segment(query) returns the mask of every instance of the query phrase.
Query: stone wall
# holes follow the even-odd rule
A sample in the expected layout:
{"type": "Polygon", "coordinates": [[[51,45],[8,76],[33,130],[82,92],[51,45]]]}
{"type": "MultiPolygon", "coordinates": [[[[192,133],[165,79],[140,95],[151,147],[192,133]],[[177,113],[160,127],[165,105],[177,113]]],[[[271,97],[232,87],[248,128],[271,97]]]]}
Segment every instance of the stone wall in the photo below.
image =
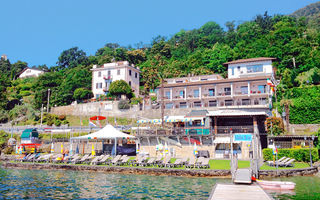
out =
{"type": "Polygon", "coordinates": [[[290,124],[290,131],[292,134],[299,135],[306,133],[310,133],[317,132],[320,128],[320,124],[290,124]]]}
{"type": "Polygon", "coordinates": [[[277,171],[275,170],[259,170],[259,178],[272,177],[282,177],[299,176],[312,175],[318,173],[318,168],[316,167],[308,167],[310,168],[292,169],[282,169],[277,171]]]}

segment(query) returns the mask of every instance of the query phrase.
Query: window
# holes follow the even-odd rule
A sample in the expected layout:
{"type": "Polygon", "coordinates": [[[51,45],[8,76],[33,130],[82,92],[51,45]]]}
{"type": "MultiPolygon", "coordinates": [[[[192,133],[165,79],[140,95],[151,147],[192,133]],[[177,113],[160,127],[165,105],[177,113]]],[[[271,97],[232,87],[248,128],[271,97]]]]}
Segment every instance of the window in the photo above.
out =
{"type": "Polygon", "coordinates": [[[225,106],[232,106],[233,104],[233,100],[225,100],[225,106]]]}
{"type": "Polygon", "coordinates": [[[170,99],[170,95],[171,97],[170,92],[171,91],[166,91],[165,94],[165,98],[170,99]]]}
{"type": "Polygon", "coordinates": [[[179,107],[182,108],[187,108],[187,103],[185,102],[180,102],[179,107]]]}
{"type": "Polygon", "coordinates": [[[248,94],[248,86],[241,86],[241,94],[248,94]]]}
{"type": "Polygon", "coordinates": [[[108,71],[108,76],[111,76],[111,71],[108,71]]]}
{"type": "Polygon", "coordinates": [[[238,71],[239,73],[240,71],[240,66],[237,67],[238,71]]]}
{"type": "Polygon", "coordinates": [[[260,101],[261,105],[266,105],[267,103],[268,105],[267,100],[266,98],[260,98],[260,101]]]}
{"type": "Polygon", "coordinates": [[[247,66],[247,73],[250,73],[263,72],[263,65],[250,65],[252,66],[247,66]]]}
{"type": "Polygon", "coordinates": [[[136,71],[135,74],[135,78],[137,78],[138,77],[136,71]]]}
{"type": "Polygon", "coordinates": [[[242,99],[242,105],[250,105],[250,100],[248,99],[242,99]]]}
{"type": "Polygon", "coordinates": [[[117,70],[117,75],[120,75],[120,70],[117,70]]]}
{"type": "Polygon", "coordinates": [[[207,81],[209,79],[206,78],[202,78],[201,81],[207,81]]]}
{"type": "Polygon", "coordinates": [[[209,89],[209,96],[215,96],[215,90],[213,89],[209,89]]]}
{"type": "Polygon", "coordinates": [[[173,107],[173,103],[167,103],[166,105],[165,103],[165,108],[168,109],[172,109],[173,107]]]}
{"type": "Polygon", "coordinates": [[[176,81],[176,83],[183,83],[183,81],[176,81]]]}
{"type": "Polygon", "coordinates": [[[101,77],[101,72],[99,70],[98,75],[98,77],[101,77]]]}
{"type": "Polygon", "coordinates": [[[224,91],[225,95],[231,95],[231,88],[229,87],[225,88],[224,87],[224,91]]]}
{"type": "Polygon", "coordinates": [[[179,93],[180,98],[185,98],[185,91],[183,90],[182,89],[179,93]]]}
{"type": "Polygon", "coordinates": [[[232,71],[232,75],[234,75],[234,69],[236,68],[232,67],[231,69],[232,71]]]}
{"type": "Polygon", "coordinates": [[[99,85],[100,84],[96,83],[96,89],[98,89],[99,85]]]}
{"type": "Polygon", "coordinates": [[[99,87],[101,90],[102,86],[102,83],[99,83],[99,87]]]}
{"type": "Polygon", "coordinates": [[[266,93],[266,85],[258,85],[258,93],[266,93]]]}
{"type": "Polygon", "coordinates": [[[129,81],[129,86],[131,86],[131,81],[129,81]]]}
{"type": "Polygon", "coordinates": [[[196,101],[198,102],[194,102],[194,107],[201,107],[202,105],[200,101],[196,101]]]}
{"type": "Polygon", "coordinates": [[[209,107],[216,107],[217,105],[217,101],[209,101],[209,107]]]}
{"type": "Polygon", "coordinates": [[[130,77],[132,73],[130,69],[129,71],[129,75],[130,77]]]}
{"type": "Polygon", "coordinates": [[[195,89],[197,90],[194,90],[194,97],[199,97],[199,89],[195,89]]]}

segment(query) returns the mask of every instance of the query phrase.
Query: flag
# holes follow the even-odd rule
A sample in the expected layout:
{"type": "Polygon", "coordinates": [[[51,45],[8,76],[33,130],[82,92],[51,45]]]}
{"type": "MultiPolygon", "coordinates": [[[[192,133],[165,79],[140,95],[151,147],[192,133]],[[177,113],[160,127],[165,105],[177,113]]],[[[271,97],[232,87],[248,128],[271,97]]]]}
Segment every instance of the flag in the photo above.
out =
{"type": "Polygon", "coordinates": [[[51,151],[49,152],[54,153],[54,144],[52,142],[51,147],[51,151]]]}
{"type": "Polygon", "coordinates": [[[164,148],[165,154],[168,154],[169,150],[168,149],[167,143],[165,143],[165,147],[164,148]]]}
{"type": "Polygon", "coordinates": [[[272,86],[270,87],[274,87],[274,85],[270,79],[267,79],[267,85],[272,86]]]}
{"type": "Polygon", "coordinates": [[[92,144],[92,151],[91,153],[94,157],[96,155],[95,151],[94,144],[92,144]]]}

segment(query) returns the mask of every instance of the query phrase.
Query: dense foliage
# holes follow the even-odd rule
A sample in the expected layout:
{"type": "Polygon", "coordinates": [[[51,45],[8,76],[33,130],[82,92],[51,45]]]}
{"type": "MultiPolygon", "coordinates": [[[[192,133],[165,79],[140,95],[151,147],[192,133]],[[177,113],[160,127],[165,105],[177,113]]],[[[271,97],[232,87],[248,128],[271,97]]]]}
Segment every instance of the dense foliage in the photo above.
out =
{"type": "MultiPolygon", "coordinates": [[[[284,157],[284,156],[286,157],[295,159],[295,161],[302,162],[310,162],[310,149],[308,148],[302,148],[298,149],[278,149],[278,158],[284,157]]],[[[269,148],[265,148],[264,150],[263,148],[263,156],[264,160],[273,160],[273,150],[269,148]]],[[[319,160],[318,148],[313,148],[311,149],[312,159],[314,162],[319,160]]]]}
{"type": "Polygon", "coordinates": [[[122,80],[117,80],[113,82],[112,82],[109,89],[110,95],[120,97],[121,95],[125,95],[129,98],[132,98],[133,96],[132,90],[128,83],[126,81],[122,80]]]}
{"type": "MultiPolygon", "coordinates": [[[[143,90],[142,94],[148,95],[149,91],[156,88],[160,83],[160,79],[165,78],[217,73],[227,76],[225,62],[238,59],[258,57],[273,57],[277,59],[274,63],[277,76],[281,81],[277,91],[277,101],[292,96],[290,91],[295,92],[295,88],[319,84],[320,48],[320,32],[316,25],[311,25],[315,22],[310,19],[311,14],[304,18],[302,14],[295,14],[294,17],[278,15],[270,16],[266,12],[262,15],[257,15],[253,20],[237,24],[233,21],[225,23],[226,29],[214,22],[209,22],[197,29],[180,31],[169,38],[158,36],[153,39],[150,45],[139,43],[134,47],[124,47],[114,43],[108,43],[96,51],[95,55],[87,56],[85,52],[77,47],[63,51],[57,59],[57,66],[48,67],[43,65],[36,67],[50,71],[36,79],[16,80],[20,72],[28,65],[22,61],[11,64],[9,60],[0,59],[0,112],[5,116],[9,116],[9,110],[22,104],[32,105],[32,109],[36,111],[34,117],[38,117],[43,104],[45,108],[49,100],[49,107],[67,105],[76,100],[81,100],[92,97],[88,92],[91,88],[92,76],[90,70],[93,64],[103,64],[108,62],[128,60],[132,64],[140,67],[141,73],[140,84],[143,90]]],[[[291,111],[290,117],[291,123],[318,123],[319,116],[317,101],[317,96],[306,97],[301,95],[301,103],[293,98],[293,108],[289,107],[291,111]],[[306,121],[299,112],[307,115],[306,121]],[[303,112],[303,107],[307,108],[303,112]]],[[[115,88],[114,94],[119,95],[118,89],[115,88]]],[[[311,16],[315,16],[318,12],[314,12],[311,16]]],[[[2,117],[1,121],[9,120],[2,117]]]]}
{"type": "Polygon", "coordinates": [[[276,136],[281,134],[284,133],[284,127],[283,120],[281,118],[275,117],[270,117],[266,119],[267,127],[267,133],[270,135],[274,135],[276,136]]]}

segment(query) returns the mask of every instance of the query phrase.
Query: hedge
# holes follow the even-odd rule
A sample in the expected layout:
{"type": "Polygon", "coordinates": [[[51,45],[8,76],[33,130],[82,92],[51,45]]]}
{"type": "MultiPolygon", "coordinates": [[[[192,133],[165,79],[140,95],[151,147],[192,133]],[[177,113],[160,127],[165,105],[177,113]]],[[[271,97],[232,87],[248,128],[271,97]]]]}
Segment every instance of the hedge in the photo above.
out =
{"type": "MultiPolygon", "coordinates": [[[[310,162],[310,157],[309,148],[303,148],[299,149],[278,149],[278,158],[285,157],[293,158],[297,161],[300,162],[310,162]]],[[[264,149],[263,150],[263,156],[264,160],[273,160],[273,154],[272,149],[268,148],[264,149]]],[[[318,161],[319,159],[318,150],[317,148],[313,148],[311,149],[312,159],[314,161],[318,161]]]]}

